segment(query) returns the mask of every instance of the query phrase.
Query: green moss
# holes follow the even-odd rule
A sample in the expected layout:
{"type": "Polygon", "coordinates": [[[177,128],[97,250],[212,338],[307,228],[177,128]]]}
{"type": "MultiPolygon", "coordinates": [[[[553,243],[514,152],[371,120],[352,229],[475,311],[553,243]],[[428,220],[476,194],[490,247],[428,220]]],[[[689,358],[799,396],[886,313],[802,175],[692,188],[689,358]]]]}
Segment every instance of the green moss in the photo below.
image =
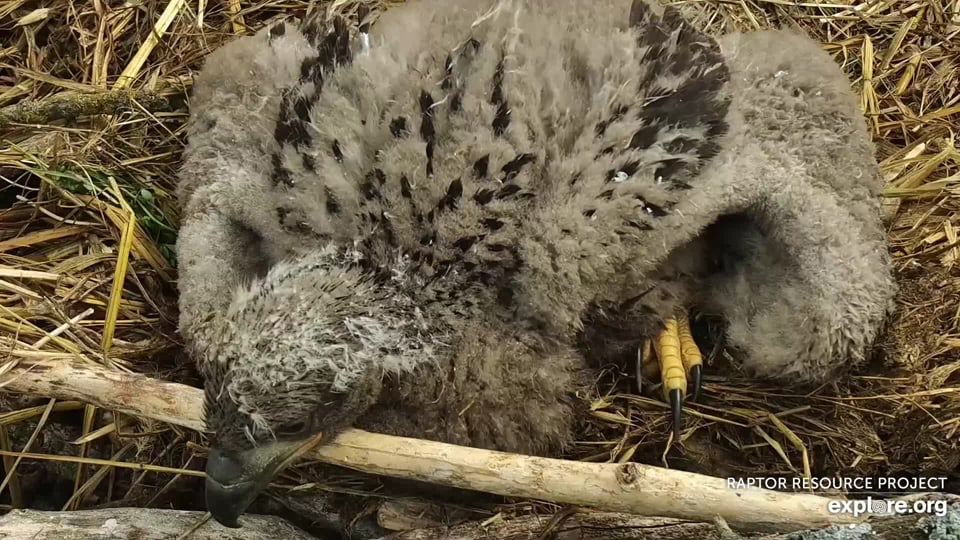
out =
{"type": "Polygon", "coordinates": [[[113,205],[119,204],[112,192],[110,178],[114,179],[124,198],[134,211],[139,225],[147,234],[170,265],[176,267],[176,248],[177,229],[172,197],[157,190],[152,186],[128,175],[95,169],[78,170],[67,165],[61,165],[57,170],[33,171],[37,175],[61,189],[77,194],[92,195],[113,205]]]}

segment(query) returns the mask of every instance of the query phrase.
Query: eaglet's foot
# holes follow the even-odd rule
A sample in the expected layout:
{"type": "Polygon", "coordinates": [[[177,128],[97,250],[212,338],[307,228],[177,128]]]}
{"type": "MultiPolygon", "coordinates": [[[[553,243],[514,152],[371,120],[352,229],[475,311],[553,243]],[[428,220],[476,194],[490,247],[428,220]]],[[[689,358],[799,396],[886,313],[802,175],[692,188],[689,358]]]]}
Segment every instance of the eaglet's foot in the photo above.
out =
{"type": "Polygon", "coordinates": [[[666,321],[666,326],[656,339],[646,341],[638,352],[638,362],[637,369],[638,381],[655,380],[658,374],[663,384],[664,397],[670,404],[672,411],[674,437],[679,438],[681,411],[687,392],[687,383],[689,378],[692,383],[692,398],[695,402],[699,396],[702,380],[702,355],[692,336],[688,314],[684,311],[677,316],[666,321]]]}

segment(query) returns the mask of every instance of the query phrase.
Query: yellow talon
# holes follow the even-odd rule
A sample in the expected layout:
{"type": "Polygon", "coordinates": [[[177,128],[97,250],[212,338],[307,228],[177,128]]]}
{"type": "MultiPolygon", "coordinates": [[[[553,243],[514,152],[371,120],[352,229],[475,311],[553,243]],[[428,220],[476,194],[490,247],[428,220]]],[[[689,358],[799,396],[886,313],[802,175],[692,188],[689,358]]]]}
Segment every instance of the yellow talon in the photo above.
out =
{"type": "Polygon", "coordinates": [[[663,386],[664,396],[671,406],[675,436],[679,436],[679,430],[682,405],[686,397],[688,376],[693,379],[693,400],[698,398],[701,385],[703,358],[699,348],[693,338],[688,315],[683,311],[678,317],[668,319],[664,329],[655,340],[646,340],[638,353],[638,379],[653,380],[659,373],[663,386]]]}
{"type": "MultiPolygon", "coordinates": [[[[650,339],[644,341],[643,346],[640,352],[638,371],[641,380],[655,380],[659,374],[659,366],[653,353],[653,345],[650,339]]],[[[642,383],[641,388],[642,391],[642,383]]]]}
{"type": "Polygon", "coordinates": [[[696,401],[699,395],[701,384],[703,358],[701,352],[693,338],[688,315],[683,312],[678,318],[678,329],[681,352],[681,358],[685,373],[689,374],[693,379],[693,395],[692,399],[696,401]]]}
{"type": "Polygon", "coordinates": [[[666,328],[654,342],[655,352],[659,360],[665,398],[669,399],[671,390],[680,390],[682,398],[686,394],[686,382],[681,355],[681,343],[676,318],[671,318],[666,323],[666,328]]]}

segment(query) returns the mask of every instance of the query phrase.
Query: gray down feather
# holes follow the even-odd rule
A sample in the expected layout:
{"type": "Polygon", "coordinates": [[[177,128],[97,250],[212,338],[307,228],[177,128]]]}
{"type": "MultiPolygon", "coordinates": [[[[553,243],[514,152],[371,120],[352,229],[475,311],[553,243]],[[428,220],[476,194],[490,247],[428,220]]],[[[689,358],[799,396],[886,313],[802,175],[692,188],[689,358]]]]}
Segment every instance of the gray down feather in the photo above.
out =
{"type": "Polygon", "coordinates": [[[300,24],[282,23],[230,43],[210,54],[192,92],[192,117],[179,194],[185,212],[179,242],[181,331],[206,381],[206,415],[216,446],[236,452],[275,438],[332,435],[348,426],[528,454],[555,454],[571,441],[599,363],[629,359],[678,307],[695,307],[725,318],[728,339],[752,374],[792,384],[815,382],[863,361],[889,310],[895,290],[878,209],[882,178],[850,83],[828,55],[806,37],[787,31],[762,31],[713,39],[692,28],[674,10],[638,0],[418,0],[386,12],[370,29],[370,50],[363,50],[344,22],[319,16],[300,24]]]}

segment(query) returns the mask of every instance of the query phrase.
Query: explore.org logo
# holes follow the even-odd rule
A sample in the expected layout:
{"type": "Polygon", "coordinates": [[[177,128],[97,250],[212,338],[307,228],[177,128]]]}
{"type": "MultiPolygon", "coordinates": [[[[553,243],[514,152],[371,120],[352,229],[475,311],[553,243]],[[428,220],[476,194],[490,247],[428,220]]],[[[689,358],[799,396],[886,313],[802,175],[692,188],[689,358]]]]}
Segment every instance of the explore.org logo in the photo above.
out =
{"type": "Polygon", "coordinates": [[[805,477],[758,476],[754,477],[730,477],[726,482],[728,489],[737,490],[759,489],[786,492],[804,492],[829,498],[826,502],[828,512],[834,514],[849,514],[855,517],[887,515],[924,514],[942,517],[947,515],[950,507],[949,500],[924,497],[924,494],[948,492],[946,476],[917,477],[866,476],[860,477],[805,477]],[[836,498],[845,492],[848,499],[836,498]]]}
{"type": "Polygon", "coordinates": [[[828,503],[828,512],[836,514],[852,514],[855,518],[864,515],[919,514],[932,514],[939,517],[946,516],[948,508],[948,500],[914,500],[910,501],[901,499],[875,499],[869,496],[865,499],[841,500],[833,500],[828,503]]]}

